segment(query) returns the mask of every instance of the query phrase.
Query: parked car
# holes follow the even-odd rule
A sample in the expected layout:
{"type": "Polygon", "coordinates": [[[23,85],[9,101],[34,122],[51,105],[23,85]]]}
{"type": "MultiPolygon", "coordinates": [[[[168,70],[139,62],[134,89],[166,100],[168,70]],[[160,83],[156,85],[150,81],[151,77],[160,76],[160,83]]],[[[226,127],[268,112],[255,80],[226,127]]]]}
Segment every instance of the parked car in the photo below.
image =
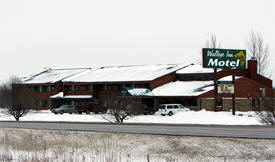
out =
{"type": "Polygon", "coordinates": [[[170,116],[177,113],[177,112],[181,111],[186,112],[184,111],[189,111],[191,110],[187,108],[180,104],[163,104],[159,106],[158,110],[162,116],[168,115],[170,116]]]}
{"type": "Polygon", "coordinates": [[[51,112],[56,114],[61,113],[59,114],[67,113],[71,113],[69,114],[76,113],[77,112],[74,106],[72,105],[63,105],[58,108],[55,108],[51,109],[51,112]]]}
{"type": "Polygon", "coordinates": [[[90,112],[94,112],[96,114],[100,113],[98,112],[105,113],[107,112],[107,107],[101,106],[100,105],[95,103],[96,102],[88,102],[83,105],[80,105],[76,106],[76,111],[80,114],[84,112],[87,114],[90,114],[90,112]]]}
{"type": "Polygon", "coordinates": [[[127,105],[126,108],[126,112],[130,112],[132,114],[143,114],[145,115],[150,114],[154,114],[155,112],[153,107],[150,107],[145,104],[129,104],[131,105],[127,105]]]}

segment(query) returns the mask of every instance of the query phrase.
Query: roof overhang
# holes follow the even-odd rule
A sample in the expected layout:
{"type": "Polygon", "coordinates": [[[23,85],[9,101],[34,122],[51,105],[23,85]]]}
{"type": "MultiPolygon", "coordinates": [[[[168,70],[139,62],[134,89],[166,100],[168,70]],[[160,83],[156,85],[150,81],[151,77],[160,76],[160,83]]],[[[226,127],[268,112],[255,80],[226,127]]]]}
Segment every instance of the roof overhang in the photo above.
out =
{"type": "Polygon", "coordinates": [[[149,90],[151,89],[145,88],[123,88],[121,91],[119,96],[117,97],[126,97],[141,98],[153,98],[156,96],[149,90]]]}
{"type": "Polygon", "coordinates": [[[65,97],[63,92],[60,92],[55,95],[49,97],[52,99],[89,99],[93,98],[92,95],[65,95],[65,97]]]}

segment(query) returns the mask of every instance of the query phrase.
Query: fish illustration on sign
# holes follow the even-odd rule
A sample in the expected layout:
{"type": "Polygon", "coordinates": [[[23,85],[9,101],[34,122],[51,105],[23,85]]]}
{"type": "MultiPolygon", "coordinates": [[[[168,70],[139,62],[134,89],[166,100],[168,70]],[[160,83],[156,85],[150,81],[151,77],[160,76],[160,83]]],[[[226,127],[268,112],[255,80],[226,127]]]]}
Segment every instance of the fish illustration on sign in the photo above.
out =
{"type": "Polygon", "coordinates": [[[241,66],[243,66],[244,65],[246,61],[246,57],[243,51],[240,51],[240,52],[234,55],[234,57],[240,60],[241,66]]]}

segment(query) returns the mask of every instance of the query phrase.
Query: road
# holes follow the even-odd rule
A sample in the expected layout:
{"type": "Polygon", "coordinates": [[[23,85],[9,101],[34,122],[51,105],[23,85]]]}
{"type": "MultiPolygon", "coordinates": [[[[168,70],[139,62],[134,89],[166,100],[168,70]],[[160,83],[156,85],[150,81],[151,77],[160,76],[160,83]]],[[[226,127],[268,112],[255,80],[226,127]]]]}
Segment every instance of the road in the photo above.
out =
{"type": "Polygon", "coordinates": [[[99,132],[122,133],[150,134],[167,135],[171,135],[194,136],[219,137],[247,138],[271,139],[275,139],[275,126],[229,126],[207,125],[179,125],[157,124],[120,124],[98,123],[84,123],[62,122],[4,122],[0,122],[0,128],[20,128],[35,129],[58,130],[62,130],[85,131],[99,132]]]}

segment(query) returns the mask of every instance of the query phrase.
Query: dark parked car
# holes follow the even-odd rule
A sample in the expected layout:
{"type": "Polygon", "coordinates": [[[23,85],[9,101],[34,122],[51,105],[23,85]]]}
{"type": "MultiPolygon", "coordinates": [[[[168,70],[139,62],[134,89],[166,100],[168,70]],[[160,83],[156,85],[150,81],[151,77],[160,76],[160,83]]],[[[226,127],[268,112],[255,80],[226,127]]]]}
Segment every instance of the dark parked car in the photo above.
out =
{"type": "Polygon", "coordinates": [[[132,114],[142,114],[146,115],[150,114],[154,114],[155,112],[153,107],[150,107],[144,104],[129,104],[131,105],[127,105],[126,108],[126,112],[128,112],[132,114]]]}
{"type": "Polygon", "coordinates": [[[76,113],[76,110],[74,106],[72,105],[63,105],[58,108],[55,108],[51,109],[51,113],[52,112],[56,114],[61,113],[59,114],[67,113],[71,113],[69,114],[76,113]]]}
{"type": "Polygon", "coordinates": [[[95,103],[96,102],[88,102],[83,105],[79,105],[76,107],[76,111],[80,114],[83,112],[87,113],[85,114],[90,114],[90,112],[94,112],[96,114],[100,113],[98,112],[105,113],[107,112],[107,107],[101,106],[100,105],[95,103]]]}

